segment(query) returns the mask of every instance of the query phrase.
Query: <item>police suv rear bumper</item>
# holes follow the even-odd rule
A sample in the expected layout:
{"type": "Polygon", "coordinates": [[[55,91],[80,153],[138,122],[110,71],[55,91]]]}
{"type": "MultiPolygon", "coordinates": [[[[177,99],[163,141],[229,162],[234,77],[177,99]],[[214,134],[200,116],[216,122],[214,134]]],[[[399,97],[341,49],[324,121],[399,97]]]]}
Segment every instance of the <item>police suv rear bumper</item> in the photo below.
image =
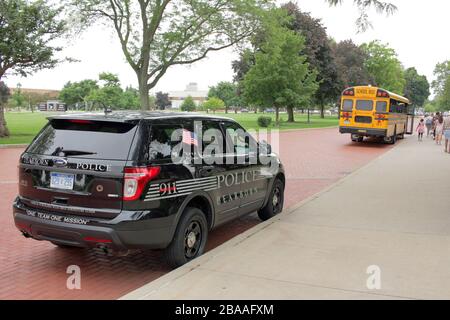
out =
{"type": "Polygon", "coordinates": [[[124,252],[129,250],[138,248],[161,249],[166,248],[170,243],[172,239],[174,217],[169,217],[132,221],[122,221],[119,217],[113,220],[101,222],[97,220],[92,221],[85,217],[71,217],[68,219],[67,215],[55,212],[46,212],[27,207],[17,199],[13,205],[13,212],[15,224],[17,228],[26,237],[38,240],[46,240],[61,245],[88,248],[98,247],[116,252],[124,252]]]}

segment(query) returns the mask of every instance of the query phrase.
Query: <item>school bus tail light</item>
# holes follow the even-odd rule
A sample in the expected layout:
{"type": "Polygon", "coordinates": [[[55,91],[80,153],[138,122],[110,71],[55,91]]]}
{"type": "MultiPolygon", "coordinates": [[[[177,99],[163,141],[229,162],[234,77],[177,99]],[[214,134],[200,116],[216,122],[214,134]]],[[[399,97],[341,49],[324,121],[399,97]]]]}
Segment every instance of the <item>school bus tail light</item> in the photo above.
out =
{"type": "Polygon", "coordinates": [[[343,96],[353,96],[355,95],[355,91],[352,89],[348,89],[343,92],[343,96]]]}

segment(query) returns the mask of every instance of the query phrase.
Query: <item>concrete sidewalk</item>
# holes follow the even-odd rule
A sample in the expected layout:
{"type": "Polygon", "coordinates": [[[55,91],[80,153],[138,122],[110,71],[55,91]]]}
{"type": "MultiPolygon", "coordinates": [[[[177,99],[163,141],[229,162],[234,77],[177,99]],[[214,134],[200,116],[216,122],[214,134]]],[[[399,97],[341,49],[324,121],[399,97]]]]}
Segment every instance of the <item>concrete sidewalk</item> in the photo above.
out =
{"type": "Polygon", "coordinates": [[[194,261],[123,297],[123,299],[413,299],[450,298],[450,155],[446,154],[429,139],[421,143],[417,142],[416,137],[410,137],[389,152],[308,201],[270,221],[260,224],[194,261]],[[366,285],[368,277],[367,268],[374,265],[381,269],[381,290],[369,290],[366,285]]]}

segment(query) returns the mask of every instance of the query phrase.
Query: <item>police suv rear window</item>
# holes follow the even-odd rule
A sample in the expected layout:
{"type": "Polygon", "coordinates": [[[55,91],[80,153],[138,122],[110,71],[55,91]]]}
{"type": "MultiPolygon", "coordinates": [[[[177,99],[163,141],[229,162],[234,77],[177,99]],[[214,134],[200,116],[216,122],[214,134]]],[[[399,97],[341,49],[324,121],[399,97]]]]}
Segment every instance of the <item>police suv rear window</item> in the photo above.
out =
{"type": "Polygon", "coordinates": [[[74,157],[94,159],[117,160],[127,160],[129,151],[137,128],[136,124],[128,123],[100,121],[81,120],[75,119],[53,119],[49,123],[43,130],[33,143],[29,147],[27,152],[35,154],[65,157],[74,157]]]}

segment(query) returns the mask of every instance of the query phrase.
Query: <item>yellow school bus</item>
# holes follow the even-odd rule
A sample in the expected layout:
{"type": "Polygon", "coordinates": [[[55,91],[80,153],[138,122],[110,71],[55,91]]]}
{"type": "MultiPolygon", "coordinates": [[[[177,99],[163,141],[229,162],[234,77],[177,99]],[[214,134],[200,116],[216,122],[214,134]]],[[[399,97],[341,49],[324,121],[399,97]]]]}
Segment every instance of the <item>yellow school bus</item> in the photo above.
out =
{"type": "Polygon", "coordinates": [[[403,139],[406,134],[412,134],[414,123],[414,111],[411,112],[410,101],[406,98],[399,95],[380,88],[369,86],[358,86],[349,88],[343,91],[342,95],[340,111],[340,133],[345,134],[351,134],[352,141],[358,142],[362,142],[365,137],[376,137],[384,140],[385,143],[395,144],[398,139],[403,139]]]}

